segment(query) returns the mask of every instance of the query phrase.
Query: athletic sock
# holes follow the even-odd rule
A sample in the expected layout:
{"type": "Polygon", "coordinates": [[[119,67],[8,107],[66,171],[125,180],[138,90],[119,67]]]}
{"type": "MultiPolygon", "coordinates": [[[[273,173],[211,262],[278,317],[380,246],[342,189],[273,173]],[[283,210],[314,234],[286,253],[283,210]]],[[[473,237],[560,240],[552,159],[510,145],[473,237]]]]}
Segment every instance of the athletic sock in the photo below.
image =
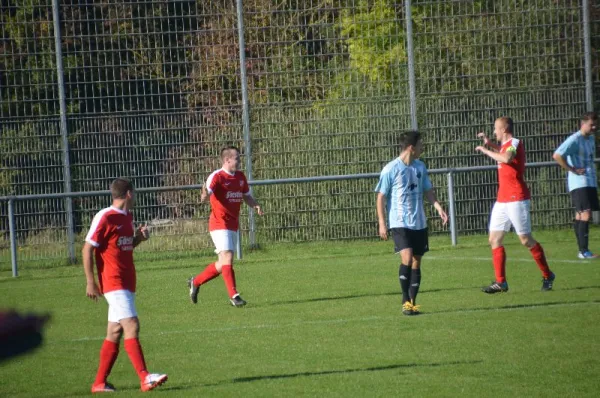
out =
{"type": "Polygon", "coordinates": [[[581,228],[582,225],[580,220],[574,220],[573,225],[574,230],[577,242],[579,252],[583,252],[582,247],[582,241],[580,232],[581,228]]]}
{"type": "Polygon", "coordinates": [[[145,357],[144,359],[143,351],[138,338],[124,339],[124,347],[129,357],[131,362],[139,377],[142,383],[145,379],[145,378],[149,373],[146,368],[145,357]]]}
{"type": "Polygon", "coordinates": [[[235,273],[232,265],[223,265],[221,270],[226,287],[228,291],[229,297],[231,298],[238,294],[236,287],[235,273]]]}
{"type": "Polygon", "coordinates": [[[193,281],[193,285],[196,287],[208,282],[209,281],[219,276],[219,273],[216,268],[215,263],[210,263],[204,270],[204,271],[196,276],[193,281]]]}
{"type": "Polygon", "coordinates": [[[104,340],[103,344],[100,351],[100,360],[98,369],[94,385],[106,383],[107,378],[110,373],[119,353],[119,344],[108,340],[104,340]]]}
{"type": "Polygon", "coordinates": [[[410,288],[411,276],[411,269],[409,266],[402,264],[399,269],[399,280],[402,292],[402,304],[410,300],[409,292],[410,288]]]}
{"type": "Polygon", "coordinates": [[[416,305],[416,298],[419,290],[421,279],[421,269],[419,268],[415,268],[417,269],[412,269],[411,273],[410,284],[409,294],[411,301],[413,305],[416,305]]]}
{"type": "Polygon", "coordinates": [[[497,248],[492,249],[493,263],[495,274],[495,282],[502,283],[506,282],[505,271],[506,255],[504,247],[501,246],[497,248]]]}
{"type": "Polygon", "coordinates": [[[551,276],[551,272],[547,263],[545,256],[544,251],[542,247],[538,241],[530,250],[530,251],[538,267],[541,271],[544,278],[547,279],[551,276]]]}
{"type": "Polygon", "coordinates": [[[579,232],[580,236],[580,250],[583,252],[589,251],[588,242],[589,244],[589,221],[582,221],[580,220],[579,232]]]}

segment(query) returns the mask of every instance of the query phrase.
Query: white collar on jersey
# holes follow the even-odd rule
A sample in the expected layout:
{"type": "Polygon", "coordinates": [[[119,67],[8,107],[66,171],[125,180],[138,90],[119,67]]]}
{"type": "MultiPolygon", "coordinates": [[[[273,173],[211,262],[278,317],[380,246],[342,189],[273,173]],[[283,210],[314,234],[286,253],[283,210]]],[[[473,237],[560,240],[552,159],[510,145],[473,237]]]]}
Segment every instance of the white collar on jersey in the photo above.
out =
{"type": "Polygon", "coordinates": [[[125,210],[120,209],[114,206],[110,206],[111,209],[118,212],[119,213],[125,215],[127,215],[127,211],[125,210]]]}
{"type": "Polygon", "coordinates": [[[232,176],[236,175],[235,174],[235,172],[232,173],[228,171],[223,168],[220,169],[229,175],[232,176]]]}

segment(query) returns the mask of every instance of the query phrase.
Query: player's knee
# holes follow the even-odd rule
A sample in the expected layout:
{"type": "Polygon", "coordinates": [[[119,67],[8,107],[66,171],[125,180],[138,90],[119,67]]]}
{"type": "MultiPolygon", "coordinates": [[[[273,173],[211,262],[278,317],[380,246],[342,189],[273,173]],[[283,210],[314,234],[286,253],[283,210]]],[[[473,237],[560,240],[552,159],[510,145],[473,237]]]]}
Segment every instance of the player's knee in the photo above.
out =
{"type": "Polygon", "coordinates": [[[114,342],[119,342],[123,332],[123,329],[120,323],[110,322],[107,329],[107,340],[114,342]]]}
{"type": "Polygon", "coordinates": [[[223,251],[220,253],[219,254],[219,262],[221,266],[224,265],[231,265],[233,260],[233,251],[230,251],[226,250],[228,251],[223,251]]]}
{"type": "Polygon", "coordinates": [[[580,217],[580,220],[586,222],[590,220],[591,218],[591,212],[589,211],[584,211],[579,213],[580,217]]]}
{"type": "Polygon", "coordinates": [[[140,327],[139,321],[137,317],[127,318],[120,321],[123,331],[125,338],[134,338],[138,337],[139,333],[140,327]]]}
{"type": "Polygon", "coordinates": [[[537,243],[533,237],[529,234],[525,235],[519,235],[519,237],[521,244],[529,248],[532,248],[537,243]]]}

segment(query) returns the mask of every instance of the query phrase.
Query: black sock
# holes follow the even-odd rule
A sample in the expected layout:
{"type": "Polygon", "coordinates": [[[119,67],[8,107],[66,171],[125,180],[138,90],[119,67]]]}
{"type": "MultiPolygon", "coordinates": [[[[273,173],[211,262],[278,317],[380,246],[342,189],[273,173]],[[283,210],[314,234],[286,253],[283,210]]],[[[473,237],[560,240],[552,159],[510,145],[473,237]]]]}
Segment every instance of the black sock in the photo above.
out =
{"type": "Polygon", "coordinates": [[[402,303],[405,303],[406,301],[410,301],[409,294],[410,285],[411,279],[411,269],[409,266],[402,264],[399,269],[399,280],[402,292],[402,303]]]}
{"type": "Polygon", "coordinates": [[[417,268],[412,270],[411,275],[410,286],[409,295],[413,305],[416,305],[416,298],[419,290],[421,279],[421,272],[420,268],[417,268]]]}
{"type": "Polygon", "coordinates": [[[580,221],[579,232],[580,236],[580,240],[581,252],[585,252],[589,250],[588,246],[589,240],[588,234],[589,236],[589,222],[587,221],[580,221]]]}
{"type": "Polygon", "coordinates": [[[581,223],[580,220],[574,220],[573,225],[574,230],[577,241],[578,249],[581,253],[582,251],[582,244],[580,230],[581,223]]]}

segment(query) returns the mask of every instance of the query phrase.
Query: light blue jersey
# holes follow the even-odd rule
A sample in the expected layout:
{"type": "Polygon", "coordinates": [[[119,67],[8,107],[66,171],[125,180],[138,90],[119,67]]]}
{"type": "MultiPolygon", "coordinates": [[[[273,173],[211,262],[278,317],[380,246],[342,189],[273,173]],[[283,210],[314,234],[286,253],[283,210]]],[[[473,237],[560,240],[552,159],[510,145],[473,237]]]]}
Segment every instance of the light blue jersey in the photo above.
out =
{"type": "Polygon", "coordinates": [[[594,163],[595,153],[595,139],[593,134],[586,138],[579,130],[567,138],[557,149],[555,153],[563,157],[570,166],[576,168],[584,168],[586,171],[585,175],[578,175],[572,172],[568,172],[568,187],[569,191],[585,187],[597,187],[597,177],[596,168],[594,163]]]}
{"type": "Polygon", "coordinates": [[[382,171],[375,191],[384,194],[387,199],[388,228],[406,228],[415,230],[419,230],[427,228],[427,220],[425,214],[423,203],[423,198],[424,192],[431,190],[432,186],[425,164],[419,160],[415,160],[409,165],[405,165],[401,158],[396,158],[385,166],[382,171]]]}

